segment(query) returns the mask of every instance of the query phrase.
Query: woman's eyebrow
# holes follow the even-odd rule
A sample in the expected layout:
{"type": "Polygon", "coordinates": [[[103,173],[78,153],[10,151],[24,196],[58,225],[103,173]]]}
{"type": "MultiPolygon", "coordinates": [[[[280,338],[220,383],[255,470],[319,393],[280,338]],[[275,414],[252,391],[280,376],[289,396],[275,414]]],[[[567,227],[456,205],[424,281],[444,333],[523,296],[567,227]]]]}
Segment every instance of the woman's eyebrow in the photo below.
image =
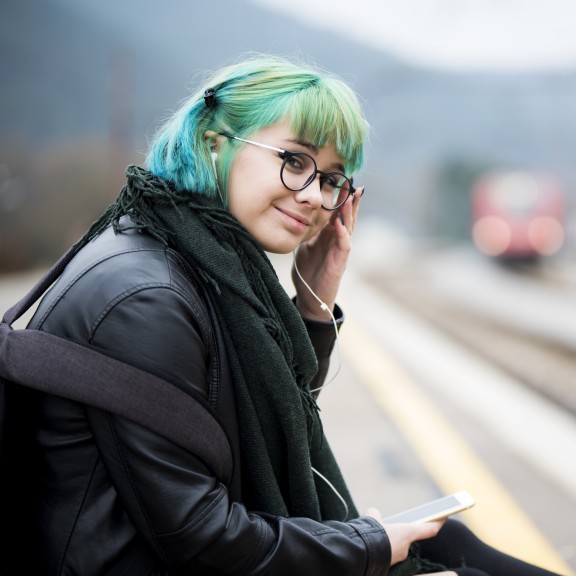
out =
{"type": "Polygon", "coordinates": [[[343,164],[339,163],[335,163],[331,165],[338,171],[343,174],[344,174],[345,170],[345,168],[343,164]]]}
{"type": "MultiPolygon", "coordinates": [[[[318,152],[318,148],[310,142],[304,140],[296,139],[287,139],[286,142],[290,143],[297,144],[306,148],[315,154],[319,153],[318,152]]],[[[342,163],[333,163],[332,166],[343,174],[345,169],[342,163]]]]}
{"type": "Polygon", "coordinates": [[[318,153],[318,149],[316,146],[309,142],[304,140],[296,139],[287,139],[286,142],[290,143],[297,144],[308,149],[310,151],[316,154],[318,153]]]}

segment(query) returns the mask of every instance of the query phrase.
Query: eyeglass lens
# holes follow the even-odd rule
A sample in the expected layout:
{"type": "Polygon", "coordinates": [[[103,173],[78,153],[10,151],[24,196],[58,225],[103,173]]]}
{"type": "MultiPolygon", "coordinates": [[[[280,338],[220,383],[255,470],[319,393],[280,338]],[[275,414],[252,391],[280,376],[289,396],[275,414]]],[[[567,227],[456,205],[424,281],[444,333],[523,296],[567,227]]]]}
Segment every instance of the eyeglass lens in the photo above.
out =
{"type": "MultiPolygon", "coordinates": [[[[314,179],[318,173],[316,163],[312,157],[304,153],[294,153],[290,152],[284,159],[281,170],[281,179],[285,186],[291,190],[298,191],[307,187],[314,179]]],[[[352,190],[352,185],[349,179],[341,173],[334,173],[324,174],[322,173],[320,177],[320,188],[323,198],[322,204],[324,208],[332,210],[340,207],[346,201],[352,190]]]]}

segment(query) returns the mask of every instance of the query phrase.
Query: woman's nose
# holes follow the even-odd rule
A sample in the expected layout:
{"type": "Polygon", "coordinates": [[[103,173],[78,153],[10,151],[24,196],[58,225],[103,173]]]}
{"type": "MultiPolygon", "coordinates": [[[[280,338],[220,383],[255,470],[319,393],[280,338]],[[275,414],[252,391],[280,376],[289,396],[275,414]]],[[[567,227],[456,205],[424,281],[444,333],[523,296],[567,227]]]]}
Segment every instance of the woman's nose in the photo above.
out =
{"type": "Polygon", "coordinates": [[[303,189],[294,193],[298,202],[307,202],[312,205],[316,207],[321,207],[323,200],[323,196],[321,188],[320,175],[321,174],[317,174],[310,184],[303,189]]]}

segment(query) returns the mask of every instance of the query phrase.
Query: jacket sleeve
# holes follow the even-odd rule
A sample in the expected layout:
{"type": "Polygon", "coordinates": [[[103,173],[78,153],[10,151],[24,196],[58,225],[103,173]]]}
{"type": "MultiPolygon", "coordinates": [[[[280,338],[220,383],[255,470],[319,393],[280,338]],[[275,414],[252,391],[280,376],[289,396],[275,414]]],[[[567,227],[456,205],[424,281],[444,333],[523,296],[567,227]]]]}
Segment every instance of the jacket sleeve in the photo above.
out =
{"type": "MultiPolygon", "coordinates": [[[[382,527],[372,518],[360,518],[347,522],[318,522],[304,518],[276,518],[248,510],[240,503],[231,501],[227,489],[198,458],[158,435],[126,419],[92,408],[87,409],[92,431],[109,475],[124,509],[137,530],[167,566],[181,573],[252,575],[297,575],[337,574],[355,576],[387,574],[391,555],[387,536],[382,527]]],[[[128,298],[107,313],[94,335],[94,345],[114,351],[122,350],[123,359],[165,377],[205,391],[208,377],[209,347],[204,344],[193,303],[169,289],[155,288],[128,298]]],[[[323,336],[317,340],[327,353],[330,347],[323,336]]]]}
{"type": "Polygon", "coordinates": [[[318,522],[304,518],[280,518],[249,511],[240,503],[230,501],[227,490],[199,460],[155,434],[127,420],[91,409],[90,420],[108,470],[128,515],[138,531],[168,567],[182,573],[211,573],[238,575],[272,574],[276,576],[339,574],[350,576],[386,575],[390,560],[390,549],[386,533],[374,519],[363,517],[347,522],[318,522]]]}

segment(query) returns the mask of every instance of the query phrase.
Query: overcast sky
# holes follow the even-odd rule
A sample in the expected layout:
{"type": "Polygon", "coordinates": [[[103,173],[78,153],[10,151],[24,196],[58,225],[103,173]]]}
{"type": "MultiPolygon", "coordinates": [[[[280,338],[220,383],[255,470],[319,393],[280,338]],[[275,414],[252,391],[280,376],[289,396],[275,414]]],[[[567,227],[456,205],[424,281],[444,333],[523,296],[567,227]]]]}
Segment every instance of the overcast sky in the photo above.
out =
{"type": "Polygon", "coordinates": [[[428,66],[455,69],[478,69],[501,70],[567,68],[576,67],[576,0],[291,0],[287,2],[280,0],[249,0],[279,12],[286,12],[313,25],[334,29],[355,39],[395,54],[403,59],[428,66]]]}

